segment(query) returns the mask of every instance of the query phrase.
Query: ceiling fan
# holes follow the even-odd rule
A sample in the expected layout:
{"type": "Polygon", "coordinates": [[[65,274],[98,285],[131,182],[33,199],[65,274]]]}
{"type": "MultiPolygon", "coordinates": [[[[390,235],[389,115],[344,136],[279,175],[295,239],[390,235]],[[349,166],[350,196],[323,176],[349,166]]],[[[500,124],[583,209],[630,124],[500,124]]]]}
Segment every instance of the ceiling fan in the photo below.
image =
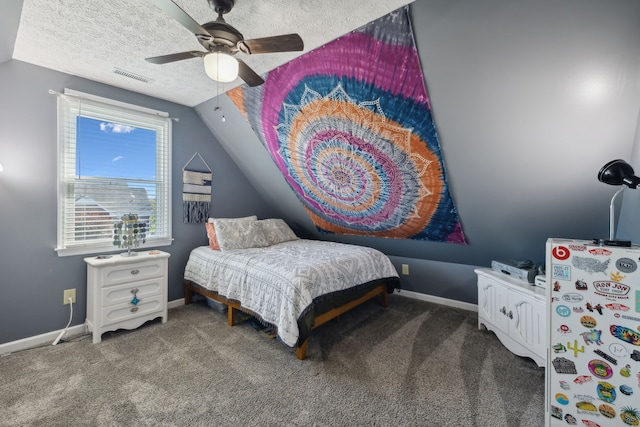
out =
{"type": "Polygon", "coordinates": [[[176,20],[194,34],[200,43],[207,51],[189,51],[147,58],[148,63],[163,64],[196,57],[203,57],[206,74],[215,81],[228,82],[235,80],[238,76],[250,86],[258,86],[264,83],[263,79],[243,61],[232,56],[240,52],[247,54],[256,54],[278,52],[303,51],[304,47],[301,37],[297,34],[292,34],[245,40],[242,34],[224,20],[223,15],[229,12],[235,4],[235,0],[207,0],[210,6],[218,15],[216,20],[200,25],[172,0],[149,0],[176,20]]]}

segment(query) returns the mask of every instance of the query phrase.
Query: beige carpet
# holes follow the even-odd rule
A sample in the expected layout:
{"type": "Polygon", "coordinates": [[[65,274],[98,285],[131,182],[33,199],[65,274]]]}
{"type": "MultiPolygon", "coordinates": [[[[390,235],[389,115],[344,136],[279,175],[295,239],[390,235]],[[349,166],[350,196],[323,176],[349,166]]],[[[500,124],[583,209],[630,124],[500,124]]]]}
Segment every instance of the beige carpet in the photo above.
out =
{"type": "Polygon", "coordinates": [[[530,360],[513,355],[503,347],[491,332],[477,330],[477,313],[392,295],[387,310],[373,300],[314,331],[305,361],[298,361],[292,349],[244,324],[227,327],[226,316],[198,303],[170,310],[168,323],[152,322],[137,330],[104,334],[101,344],[93,345],[88,335],[52,346],[36,348],[0,357],[0,426],[438,426],[542,426],[544,413],[544,370],[530,360]]]}

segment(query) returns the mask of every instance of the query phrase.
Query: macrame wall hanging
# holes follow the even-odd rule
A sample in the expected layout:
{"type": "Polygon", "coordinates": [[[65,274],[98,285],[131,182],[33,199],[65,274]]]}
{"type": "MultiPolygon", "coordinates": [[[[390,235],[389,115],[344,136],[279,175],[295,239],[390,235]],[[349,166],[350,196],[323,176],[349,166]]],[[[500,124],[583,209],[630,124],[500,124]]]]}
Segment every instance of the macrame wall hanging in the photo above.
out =
{"type": "Polygon", "coordinates": [[[205,223],[209,216],[211,200],[211,192],[212,170],[197,151],[189,160],[182,169],[183,173],[183,223],[205,223]],[[195,169],[190,165],[196,156],[198,156],[208,171],[204,171],[195,169]]]}

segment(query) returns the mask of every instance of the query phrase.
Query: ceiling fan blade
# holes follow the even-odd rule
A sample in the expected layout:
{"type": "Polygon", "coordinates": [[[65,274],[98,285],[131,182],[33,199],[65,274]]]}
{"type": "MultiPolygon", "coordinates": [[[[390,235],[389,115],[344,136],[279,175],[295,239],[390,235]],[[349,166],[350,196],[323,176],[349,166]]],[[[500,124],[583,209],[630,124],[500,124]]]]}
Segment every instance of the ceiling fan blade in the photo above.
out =
{"type": "Polygon", "coordinates": [[[241,60],[236,58],[238,62],[239,66],[238,74],[241,79],[251,87],[262,85],[264,81],[261,77],[244,62],[241,60]]]}
{"type": "Polygon", "coordinates": [[[297,33],[255,39],[245,40],[238,43],[240,49],[247,54],[254,54],[280,52],[301,51],[304,49],[304,44],[302,39],[297,33]]]}
{"type": "Polygon", "coordinates": [[[149,0],[185,27],[195,35],[210,35],[207,31],[180,7],[177,4],[170,0],[149,0]]]}
{"type": "Polygon", "coordinates": [[[159,56],[147,58],[145,60],[152,63],[157,64],[163,64],[192,58],[196,57],[200,57],[204,56],[207,52],[193,51],[183,52],[159,56]]]}

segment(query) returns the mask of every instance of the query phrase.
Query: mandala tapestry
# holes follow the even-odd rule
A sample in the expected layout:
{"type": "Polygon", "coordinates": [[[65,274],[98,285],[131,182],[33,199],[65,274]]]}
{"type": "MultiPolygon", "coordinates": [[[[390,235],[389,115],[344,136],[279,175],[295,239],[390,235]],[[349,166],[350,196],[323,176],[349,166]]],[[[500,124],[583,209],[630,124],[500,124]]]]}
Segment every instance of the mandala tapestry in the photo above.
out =
{"type": "Polygon", "coordinates": [[[267,73],[264,85],[251,88],[243,85],[227,93],[250,124],[320,232],[405,239],[466,243],[457,212],[448,189],[444,164],[409,19],[409,10],[406,6],[267,73]]]}

